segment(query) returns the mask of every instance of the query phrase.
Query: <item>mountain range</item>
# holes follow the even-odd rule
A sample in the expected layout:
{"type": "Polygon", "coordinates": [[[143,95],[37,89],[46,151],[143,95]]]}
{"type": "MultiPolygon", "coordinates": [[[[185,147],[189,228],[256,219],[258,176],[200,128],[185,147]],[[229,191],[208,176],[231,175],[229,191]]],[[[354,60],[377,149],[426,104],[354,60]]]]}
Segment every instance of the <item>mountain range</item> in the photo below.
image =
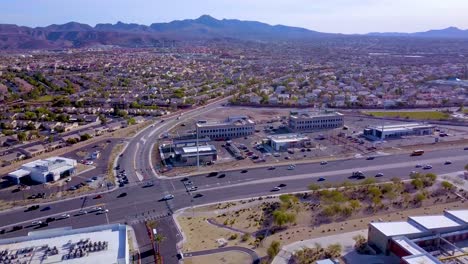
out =
{"type": "MultiPolygon", "coordinates": [[[[98,24],[93,27],[89,25],[73,22],[60,25],[55,24],[44,27],[38,27],[34,28],[9,24],[0,24],[0,49],[56,49],[69,48],[92,47],[102,45],[108,45],[124,47],[144,47],[160,45],[163,41],[222,39],[254,40],[263,41],[308,40],[322,38],[327,38],[346,35],[319,32],[303,28],[280,25],[271,25],[255,21],[242,21],[234,19],[226,19],[218,20],[206,14],[196,19],[178,20],[166,23],[154,23],[148,26],[139,24],[118,22],[114,24],[98,24]]],[[[370,33],[366,36],[383,37],[408,37],[431,38],[459,38],[468,39],[468,30],[463,30],[453,27],[444,29],[413,33],[370,33]]]]}

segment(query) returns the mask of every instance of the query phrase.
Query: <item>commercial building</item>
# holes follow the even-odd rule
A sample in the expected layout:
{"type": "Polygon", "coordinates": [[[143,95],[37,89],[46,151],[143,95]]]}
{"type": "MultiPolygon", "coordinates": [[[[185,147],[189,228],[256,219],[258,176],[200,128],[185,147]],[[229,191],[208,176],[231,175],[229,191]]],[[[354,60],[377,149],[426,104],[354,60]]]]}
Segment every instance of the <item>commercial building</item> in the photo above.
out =
{"type": "Polygon", "coordinates": [[[196,130],[199,138],[209,137],[211,139],[228,139],[247,136],[252,135],[255,131],[255,123],[250,119],[246,116],[232,116],[223,121],[211,121],[199,120],[196,125],[197,129],[196,130]]]}
{"type": "Polygon", "coordinates": [[[292,133],[290,134],[286,134],[274,135],[268,136],[267,142],[266,143],[271,146],[273,150],[278,151],[286,151],[291,148],[297,148],[310,147],[312,144],[310,138],[301,134],[296,134],[292,133]]]}
{"type": "Polygon", "coordinates": [[[434,132],[435,126],[431,125],[416,123],[405,123],[407,124],[386,125],[369,127],[364,129],[363,133],[366,138],[373,140],[381,140],[393,138],[399,138],[404,136],[423,135],[432,135],[434,132]]]}
{"type": "Polygon", "coordinates": [[[369,244],[387,255],[391,255],[399,259],[399,263],[405,263],[409,264],[418,263],[442,263],[442,260],[455,259],[466,254],[464,249],[456,247],[456,245],[468,243],[468,210],[448,210],[442,215],[438,215],[409,217],[407,221],[397,222],[375,222],[369,224],[368,237],[369,244]]]}
{"type": "Polygon", "coordinates": [[[50,229],[42,231],[29,232],[27,236],[4,239],[0,240],[0,263],[50,264],[55,263],[67,263],[71,264],[86,263],[108,263],[125,264],[129,263],[129,244],[127,236],[127,225],[114,224],[116,225],[107,225],[90,227],[77,229],[65,228],[50,229]]]}
{"type": "Polygon", "coordinates": [[[344,126],[343,114],[339,113],[340,112],[328,111],[315,112],[307,111],[291,111],[289,119],[289,129],[294,132],[310,132],[319,130],[339,128],[344,126]]]}
{"type": "Polygon", "coordinates": [[[36,160],[22,165],[21,168],[8,174],[9,179],[16,184],[19,184],[22,177],[29,176],[31,180],[36,182],[43,183],[60,180],[58,179],[74,175],[77,163],[76,160],[60,157],[53,157],[42,160],[36,160]]]}
{"type": "Polygon", "coordinates": [[[213,162],[217,160],[217,150],[215,146],[208,144],[209,138],[198,139],[198,149],[197,146],[197,141],[194,139],[174,141],[175,142],[161,144],[159,147],[160,156],[162,161],[164,165],[181,166],[192,166],[197,165],[197,161],[201,165],[213,162]]]}

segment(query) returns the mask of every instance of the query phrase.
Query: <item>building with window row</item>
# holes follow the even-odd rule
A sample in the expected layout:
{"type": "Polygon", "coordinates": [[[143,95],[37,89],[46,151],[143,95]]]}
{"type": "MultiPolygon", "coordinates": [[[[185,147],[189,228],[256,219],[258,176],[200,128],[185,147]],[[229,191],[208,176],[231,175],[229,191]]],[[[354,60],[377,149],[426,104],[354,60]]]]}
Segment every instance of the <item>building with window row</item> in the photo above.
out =
{"type": "Polygon", "coordinates": [[[291,111],[289,119],[289,129],[294,132],[309,132],[321,130],[338,128],[343,127],[344,123],[343,114],[338,112],[330,111],[315,112],[307,111],[291,111]]]}
{"type": "Polygon", "coordinates": [[[226,140],[232,138],[243,137],[251,135],[255,132],[255,124],[252,120],[245,116],[232,116],[221,122],[210,122],[201,120],[197,122],[196,126],[197,130],[198,137],[201,138],[208,137],[213,140],[220,139],[226,140]]]}

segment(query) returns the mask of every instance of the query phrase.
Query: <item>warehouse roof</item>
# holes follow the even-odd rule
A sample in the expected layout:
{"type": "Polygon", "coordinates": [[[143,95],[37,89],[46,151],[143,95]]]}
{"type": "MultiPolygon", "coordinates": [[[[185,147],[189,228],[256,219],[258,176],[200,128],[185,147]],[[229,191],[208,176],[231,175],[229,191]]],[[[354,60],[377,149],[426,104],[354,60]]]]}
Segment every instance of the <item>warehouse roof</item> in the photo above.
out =
{"type": "Polygon", "coordinates": [[[459,220],[460,220],[466,224],[468,224],[468,210],[447,210],[449,211],[445,211],[445,213],[459,220]]]}
{"type": "Polygon", "coordinates": [[[405,221],[405,222],[401,221],[403,222],[383,222],[369,223],[385,235],[388,236],[394,236],[410,234],[421,233],[424,231],[417,227],[405,221]]]}
{"type": "Polygon", "coordinates": [[[421,216],[409,217],[409,220],[413,221],[423,227],[429,230],[441,228],[456,227],[461,225],[451,219],[443,215],[434,215],[432,216],[421,216]]]}

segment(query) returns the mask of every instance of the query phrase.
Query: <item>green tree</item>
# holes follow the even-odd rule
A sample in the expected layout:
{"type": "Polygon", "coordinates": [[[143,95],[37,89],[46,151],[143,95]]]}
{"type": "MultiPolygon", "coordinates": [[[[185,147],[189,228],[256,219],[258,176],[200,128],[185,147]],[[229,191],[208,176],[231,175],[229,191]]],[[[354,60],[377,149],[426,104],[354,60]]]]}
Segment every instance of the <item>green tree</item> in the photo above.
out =
{"type": "Polygon", "coordinates": [[[22,142],[26,140],[27,138],[27,134],[25,132],[21,132],[16,136],[18,136],[18,140],[22,142]]]}
{"type": "Polygon", "coordinates": [[[134,125],[136,123],[135,118],[131,117],[133,118],[129,118],[127,122],[128,122],[128,125],[134,125]]]}
{"type": "Polygon", "coordinates": [[[274,241],[273,240],[267,250],[267,253],[270,260],[274,260],[272,259],[279,253],[280,249],[280,242],[279,242],[275,240],[274,241]]]}
{"type": "Polygon", "coordinates": [[[423,188],[424,187],[424,183],[420,178],[416,178],[412,180],[411,183],[414,187],[414,188],[418,189],[418,190],[423,188]]]}
{"type": "Polygon", "coordinates": [[[273,212],[273,218],[274,222],[277,226],[281,227],[289,223],[292,223],[296,221],[296,215],[293,213],[288,213],[282,210],[277,210],[273,212]]]}
{"type": "Polygon", "coordinates": [[[86,133],[87,134],[80,135],[80,141],[85,141],[91,138],[91,135],[90,135],[86,133]]]}
{"type": "Polygon", "coordinates": [[[441,184],[444,189],[448,191],[452,190],[454,187],[455,186],[451,183],[447,181],[442,181],[441,184]]]}
{"type": "Polygon", "coordinates": [[[421,202],[426,199],[426,195],[424,193],[420,192],[415,195],[415,199],[417,202],[421,202]]]}
{"type": "Polygon", "coordinates": [[[359,200],[353,199],[354,200],[350,200],[349,203],[350,207],[354,210],[356,210],[360,208],[361,206],[361,204],[359,200]]]}

